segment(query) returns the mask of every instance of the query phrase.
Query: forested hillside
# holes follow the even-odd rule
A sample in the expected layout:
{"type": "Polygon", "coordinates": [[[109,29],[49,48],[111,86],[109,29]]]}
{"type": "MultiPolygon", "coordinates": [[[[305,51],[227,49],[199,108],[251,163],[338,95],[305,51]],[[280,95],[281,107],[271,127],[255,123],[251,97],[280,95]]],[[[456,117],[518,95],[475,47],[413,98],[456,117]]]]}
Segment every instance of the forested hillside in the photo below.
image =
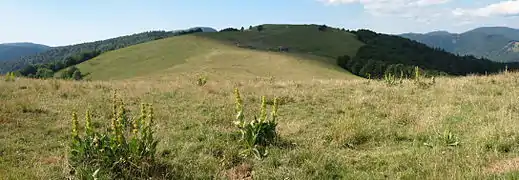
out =
{"type": "Polygon", "coordinates": [[[338,58],[338,65],[348,70],[354,74],[364,77],[380,78],[387,74],[401,75],[412,78],[415,66],[417,66],[427,74],[432,75],[446,74],[453,75],[480,74],[501,72],[507,67],[512,69],[518,67],[518,63],[499,63],[484,59],[477,58],[473,56],[458,56],[437,48],[431,48],[421,43],[397,36],[382,34],[366,30],[360,30],[355,32],[359,40],[367,44],[361,47],[354,57],[342,56],[338,58]]]}
{"type": "Polygon", "coordinates": [[[45,45],[30,43],[7,43],[3,44],[0,44],[0,62],[3,61],[9,60],[18,59],[24,56],[33,55],[47,50],[51,47],[45,45]]]}
{"type": "Polygon", "coordinates": [[[84,53],[96,52],[101,53],[126,47],[142,43],[165,38],[177,35],[199,32],[203,32],[201,28],[195,28],[182,31],[152,31],[140,33],[104,40],[67,46],[51,48],[50,50],[30,56],[26,56],[19,59],[11,60],[0,63],[0,74],[11,71],[19,70],[26,67],[31,64],[58,63],[66,60],[67,58],[77,56],[84,53]]]}

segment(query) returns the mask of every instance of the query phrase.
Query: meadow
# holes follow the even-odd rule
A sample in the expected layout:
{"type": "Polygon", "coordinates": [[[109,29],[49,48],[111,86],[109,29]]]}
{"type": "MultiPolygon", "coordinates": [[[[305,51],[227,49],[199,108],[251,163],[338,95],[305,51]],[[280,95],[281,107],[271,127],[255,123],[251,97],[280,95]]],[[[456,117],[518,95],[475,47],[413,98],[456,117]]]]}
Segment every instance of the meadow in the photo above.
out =
{"type": "Polygon", "coordinates": [[[249,177],[256,179],[438,179],[485,179],[517,177],[518,161],[516,156],[519,150],[517,116],[519,112],[518,85],[519,73],[504,73],[499,75],[460,77],[456,78],[440,77],[429,87],[418,86],[410,79],[391,85],[383,81],[363,79],[317,79],[301,81],[271,78],[251,78],[247,80],[216,78],[209,78],[204,86],[197,85],[197,75],[187,75],[165,80],[74,81],[56,80],[38,80],[18,78],[13,82],[0,81],[0,145],[0,169],[1,179],[61,179],[68,174],[66,155],[71,129],[71,113],[78,112],[78,117],[83,117],[86,109],[91,109],[93,118],[93,126],[100,130],[109,125],[110,101],[113,91],[117,90],[128,107],[136,114],[141,102],[152,103],[155,110],[156,136],[159,141],[157,158],[171,167],[163,172],[168,173],[179,179],[237,179],[249,177]],[[268,148],[269,153],[264,159],[246,158],[239,155],[240,145],[237,141],[237,131],[231,122],[235,119],[233,88],[237,88],[242,92],[246,117],[259,110],[260,96],[265,95],[269,100],[277,96],[280,100],[278,123],[279,143],[268,148]]]}

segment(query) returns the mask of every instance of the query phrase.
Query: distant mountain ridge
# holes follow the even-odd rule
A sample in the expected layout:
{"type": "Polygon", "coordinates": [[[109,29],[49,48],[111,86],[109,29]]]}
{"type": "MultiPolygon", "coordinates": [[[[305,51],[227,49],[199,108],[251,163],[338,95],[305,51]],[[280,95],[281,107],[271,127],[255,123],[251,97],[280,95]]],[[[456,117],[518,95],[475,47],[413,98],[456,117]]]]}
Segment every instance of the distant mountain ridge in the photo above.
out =
{"type": "Polygon", "coordinates": [[[473,55],[477,57],[483,57],[498,62],[519,62],[519,29],[515,29],[506,27],[481,27],[462,33],[452,33],[445,31],[436,31],[424,34],[416,33],[407,33],[398,35],[403,37],[423,43],[431,47],[440,48],[452,53],[463,55],[473,55]]]}
{"type": "Polygon", "coordinates": [[[6,43],[0,44],[0,61],[6,61],[16,59],[18,59],[24,56],[34,55],[38,53],[43,52],[51,48],[51,47],[45,45],[32,43],[28,42],[18,42],[14,43],[6,43]]]}
{"type": "Polygon", "coordinates": [[[501,35],[506,37],[507,38],[517,41],[519,41],[519,29],[510,28],[508,27],[480,27],[482,28],[477,28],[467,32],[475,32],[484,33],[490,35],[501,35]]]}

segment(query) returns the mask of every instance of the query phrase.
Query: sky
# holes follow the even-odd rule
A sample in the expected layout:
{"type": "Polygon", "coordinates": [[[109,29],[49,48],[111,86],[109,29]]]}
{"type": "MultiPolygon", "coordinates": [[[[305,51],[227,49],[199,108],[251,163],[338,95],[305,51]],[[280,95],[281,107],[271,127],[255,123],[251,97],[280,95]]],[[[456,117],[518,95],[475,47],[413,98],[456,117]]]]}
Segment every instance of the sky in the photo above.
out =
{"type": "Polygon", "coordinates": [[[458,33],[482,26],[505,26],[519,29],[519,0],[246,0],[123,0],[89,0],[85,1],[75,0],[0,0],[0,43],[21,42],[30,42],[44,44],[52,46],[60,46],[100,40],[152,30],[173,30],[184,29],[197,26],[212,27],[216,29],[222,29],[228,27],[238,28],[261,24],[324,24],[335,27],[350,29],[370,29],[378,32],[394,34],[413,32],[421,33],[440,30],[458,33]]]}

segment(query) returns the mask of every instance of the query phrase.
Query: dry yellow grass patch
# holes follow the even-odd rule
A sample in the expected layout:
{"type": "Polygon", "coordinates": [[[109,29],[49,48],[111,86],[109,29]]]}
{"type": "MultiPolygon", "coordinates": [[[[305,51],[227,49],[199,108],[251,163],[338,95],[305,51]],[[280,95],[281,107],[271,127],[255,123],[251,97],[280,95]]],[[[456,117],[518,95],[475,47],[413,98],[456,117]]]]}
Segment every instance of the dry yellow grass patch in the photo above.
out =
{"type": "Polygon", "coordinates": [[[519,170],[519,157],[516,157],[516,158],[501,160],[494,163],[489,166],[486,170],[491,173],[505,173],[519,170]]]}

